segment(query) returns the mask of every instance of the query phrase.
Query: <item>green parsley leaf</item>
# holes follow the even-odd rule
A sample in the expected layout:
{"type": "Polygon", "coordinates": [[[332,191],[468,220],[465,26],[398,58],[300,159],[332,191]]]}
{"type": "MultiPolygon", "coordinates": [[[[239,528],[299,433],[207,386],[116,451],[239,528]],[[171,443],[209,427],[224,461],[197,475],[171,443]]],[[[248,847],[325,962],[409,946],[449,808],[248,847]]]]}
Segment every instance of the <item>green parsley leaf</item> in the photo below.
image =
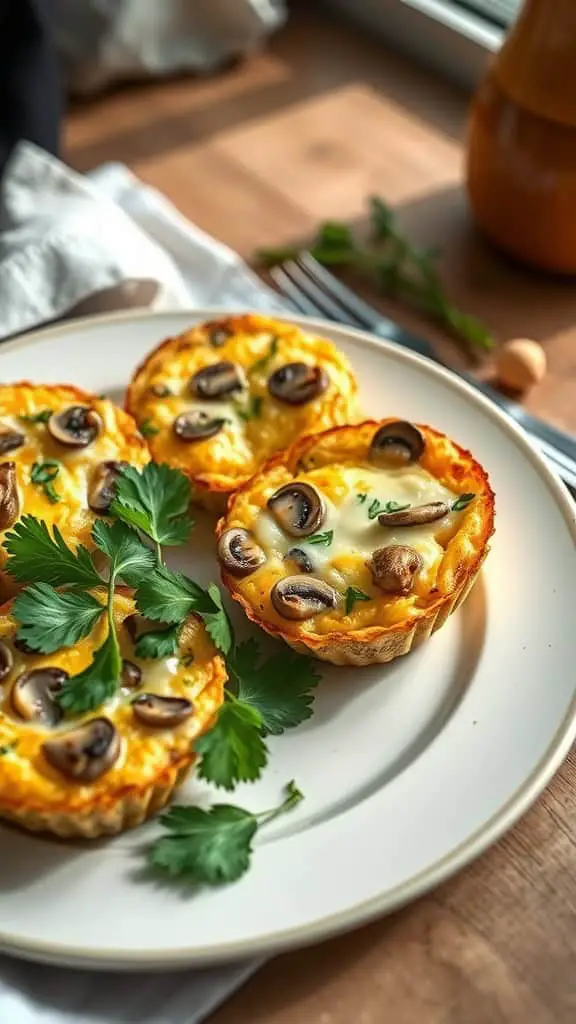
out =
{"type": "Polygon", "coordinates": [[[32,467],[30,479],[31,483],[39,487],[51,503],[54,504],[60,501],[60,496],[55,490],[53,482],[58,475],[61,467],[61,463],[55,460],[48,460],[41,462],[35,462],[32,467]]]}
{"type": "Polygon", "coordinates": [[[397,503],[397,502],[392,500],[387,502],[386,502],[381,511],[381,512],[385,514],[390,514],[399,511],[403,511],[411,507],[410,503],[404,504],[397,503]]]}
{"type": "Polygon", "coordinates": [[[368,518],[373,521],[378,515],[385,511],[385,505],[381,504],[378,499],[374,499],[371,503],[368,509],[368,518]]]}
{"type": "Polygon", "coordinates": [[[186,576],[177,572],[173,572],[165,566],[158,566],[147,577],[139,582],[136,588],[136,599],[138,610],[142,615],[154,621],[158,621],[168,624],[180,624],[191,612],[206,613],[214,613],[219,610],[208,592],[186,576]]]}
{"type": "Polygon", "coordinates": [[[105,606],[88,592],[59,592],[45,583],[34,583],[26,588],[16,596],[13,607],[13,615],[19,623],[18,639],[23,641],[34,650],[44,654],[48,654],[73,645],[90,633],[105,610],[105,606]]]}
{"type": "Polygon", "coordinates": [[[247,422],[248,421],[259,418],[263,402],[263,397],[261,396],[252,395],[249,399],[248,403],[245,409],[238,409],[238,414],[241,419],[247,422]]]}
{"type": "Polygon", "coordinates": [[[366,502],[368,495],[367,493],[360,493],[356,494],[356,499],[359,504],[363,504],[366,502]]]}
{"type": "Polygon", "coordinates": [[[370,601],[371,597],[361,590],[353,586],[349,586],[346,592],[345,599],[345,611],[348,615],[357,601],[370,601]]]}
{"type": "Polygon", "coordinates": [[[22,415],[18,416],[18,419],[23,422],[34,424],[40,423],[42,424],[46,424],[52,415],[53,410],[49,409],[45,409],[36,414],[28,415],[22,415]]]}
{"type": "Polygon", "coordinates": [[[24,515],[7,534],[4,540],[4,546],[9,556],[5,568],[19,583],[40,580],[53,586],[70,586],[90,588],[102,586],[102,581],[92,562],[89,552],[80,544],[74,553],[66,544],[58,528],[54,526],[52,536],[44,522],[30,515],[24,515]]]}
{"type": "Polygon", "coordinates": [[[111,507],[112,514],[133,528],[144,532],[158,545],[179,545],[186,542],[193,524],[192,520],[187,514],[191,498],[190,483],[183,473],[164,464],[148,463],[141,472],[130,466],[126,468],[119,474],[116,485],[116,495],[111,507]]]}
{"type": "Polygon", "coordinates": [[[122,522],[116,521],[109,522],[99,519],[94,524],[92,531],[92,538],[97,547],[108,556],[111,561],[110,571],[114,578],[121,577],[128,586],[137,586],[141,579],[156,568],[156,559],[154,553],[142,543],[138,536],[132,529],[122,522]]]}
{"type": "Polygon", "coordinates": [[[57,696],[57,701],[66,713],[73,715],[79,715],[97,709],[116,692],[121,672],[122,662],[118,642],[114,631],[109,631],[108,636],[100,648],[96,650],[92,661],[86,669],[66,681],[57,696]]]}
{"type": "Polygon", "coordinates": [[[236,646],[228,660],[228,667],[238,700],[256,709],[262,718],[262,735],[280,735],[287,729],[296,727],[312,715],[313,692],[321,678],[316,662],[311,658],[283,648],[263,661],[257,640],[252,638],[236,646]]]}
{"type": "Polygon", "coordinates": [[[452,511],[460,511],[467,507],[476,496],[476,493],[464,493],[458,497],[452,505],[452,511]]]}
{"type": "Polygon", "coordinates": [[[204,611],[200,613],[207,631],[218,650],[227,656],[234,645],[234,634],[232,625],[228,615],[222,603],[222,598],[219,589],[216,584],[211,583],[208,587],[208,593],[215,606],[216,611],[204,611]]]}
{"type": "Polygon", "coordinates": [[[226,804],[217,804],[206,810],[197,807],[173,806],[159,818],[161,824],[169,834],[156,840],[147,852],[148,863],[154,869],[174,879],[178,877],[191,884],[215,886],[235,881],[248,870],[252,851],[252,841],[258,828],[296,806],[304,797],[293,782],[286,787],[284,801],[273,810],[256,815],[241,808],[226,804]]]}
{"type": "Polygon", "coordinates": [[[138,427],[140,433],[144,438],[149,437],[156,436],[160,432],[160,428],[153,424],[150,418],[146,418],[140,423],[138,427]]]}
{"type": "Polygon", "coordinates": [[[270,342],[267,352],[261,357],[250,367],[249,372],[250,375],[260,372],[263,372],[267,369],[270,362],[276,355],[278,350],[279,342],[278,336],[273,336],[270,342]]]}
{"type": "Polygon", "coordinates": [[[180,624],[173,624],[164,629],[145,632],[137,640],[135,646],[135,656],[145,659],[155,659],[169,657],[173,655],[177,652],[179,644],[179,638],[180,624]]]}
{"type": "Polygon", "coordinates": [[[6,756],[6,755],[11,753],[17,749],[19,741],[15,740],[9,743],[0,745],[0,757],[6,756]]]}
{"type": "Polygon", "coordinates": [[[306,538],[306,542],[310,544],[324,546],[329,546],[332,544],[334,532],[332,529],[325,532],[313,535],[306,538]]]}
{"type": "Polygon", "coordinates": [[[268,752],[261,734],[262,720],[260,713],[254,708],[232,697],[225,702],[218,711],[216,722],[212,728],[197,739],[194,744],[194,749],[201,757],[197,775],[219,787],[232,790],[239,781],[256,781],[267,762],[268,752]]]}

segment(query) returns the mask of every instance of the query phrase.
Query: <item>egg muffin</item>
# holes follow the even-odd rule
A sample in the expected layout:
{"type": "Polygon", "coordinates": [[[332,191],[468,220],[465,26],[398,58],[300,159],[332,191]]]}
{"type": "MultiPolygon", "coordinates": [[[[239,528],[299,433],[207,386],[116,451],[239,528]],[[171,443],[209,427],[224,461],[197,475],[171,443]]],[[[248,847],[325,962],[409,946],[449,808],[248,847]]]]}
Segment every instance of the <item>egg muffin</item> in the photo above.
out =
{"type": "Polygon", "coordinates": [[[128,391],[126,407],[145,433],[154,459],[182,470],[192,481],[196,502],[210,509],[224,511],[226,496],[247,480],[270,455],[288,446],[298,436],[351,421],[356,418],[357,385],[349,363],[331,342],[292,324],[260,315],[231,315],[216,321],[201,323],[180,336],[166,340],[151,353],[135,373],[128,391]]]}
{"type": "Polygon", "coordinates": [[[388,661],[407,653],[441,627],[470,591],[487,552],[494,521],[494,497],[486,472],[468,451],[431,427],[391,418],[342,427],[300,439],[286,452],[273,458],[231,498],[227,512],[218,524],[216,534],[223,581],[250,619],[274,636],[281,637],[296,650],[339,665],[364,665],[388,661]]]}
{"type": "Polygon", "coordinates": [[[83,671],[106,636],[107,624],[102,620],[90,635],[74,646],[46,656],[30,652],[16,638],[17,624],[11,614],[10,602],[0,609],[0,815],[32,831],[47,831],[63,837],[94,838],[119,832],[138,825],[165,805],[177,785],[183,781],[193,762],[192,742],[210,725],[222,701],[226,671],[200,620],[191,616],[182,629],[178,654],[156,661],[139,659],[134,652],[135,638],[142,625],[128,591],[118,591],[114,608],[122,656],[122,675],[116,694],[94,711],[77,718],[64,718],[57,696],[68,677],[83,671]]]}
{"type": "Polygon", "coordinates": [[[0,477],[0,594],[3,600],[15,592],[15,585],[1,569],[7,559],[2,544],[5,534],[22,514],[29,513],[51,525],[56,524],[67,541],[92,548],[91,530],[96,517],[106,512],[113,498],[115,481],[122,464],[129,463],[141,469],[150,459],[148,449],[132,418],[106,398],[99,398],[70,385],[36,385],[29,382],[0,385],[0,477]]]}

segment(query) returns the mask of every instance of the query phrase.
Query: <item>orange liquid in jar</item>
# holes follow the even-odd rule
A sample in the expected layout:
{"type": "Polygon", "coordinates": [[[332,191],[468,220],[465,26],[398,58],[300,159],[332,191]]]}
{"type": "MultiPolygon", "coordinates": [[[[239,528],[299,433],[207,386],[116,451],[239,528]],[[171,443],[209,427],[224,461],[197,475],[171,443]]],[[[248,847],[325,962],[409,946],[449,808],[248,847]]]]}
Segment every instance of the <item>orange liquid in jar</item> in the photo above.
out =
{"type": "Polygon", "coordinates": [[[467,152],[467,188],[472,211],[480,228],[494,243],[513,256],[538,268],[561,273],[576,274],[576,0],[528,0],[516,24],[475,97],[471,113],[467,152]]]}

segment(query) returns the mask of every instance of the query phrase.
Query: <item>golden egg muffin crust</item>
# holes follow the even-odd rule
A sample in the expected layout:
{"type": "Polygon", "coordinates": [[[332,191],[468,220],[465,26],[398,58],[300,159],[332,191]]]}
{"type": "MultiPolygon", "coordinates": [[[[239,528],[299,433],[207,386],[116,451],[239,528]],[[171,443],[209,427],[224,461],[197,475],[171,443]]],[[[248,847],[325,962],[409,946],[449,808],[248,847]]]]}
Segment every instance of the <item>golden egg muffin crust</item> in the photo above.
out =
{"type": "Polygon", "coordinates": [[[102,621],[90,635],[76,645],[46,656],[26,651],[15,640],[17,626],[8,603],[0,608],[0,815],[32,831],[47,831],[63,837],[97,838],[137,826],[169,802],[175,788],[182,782],[194,761],[192,742],[209,727],[222,702],[226,674],[223,659],[218,655],[199,619],[190,616],[182,629],[178,655],[155,661],[136,658],[133,641],[140,626],[129,591],[121,590],[115,594],[115,614],[123,660],[122,682],[115,696],[98,709],[80,717],[63,718],[56,696],[65,679],[87,668],[108,627],[102,621]]]}
{"type": "Polygon", "coordinates": [[[216,533],[223,581],[249,618],[271,634],[285,640],[296,650],[336,664],[364,665],[389,661],[408,652],[441,627],[470,591],[487,553],[494,522],[494,496],[485,471],[469,452],[430,426],[391,419],[340,427],[298,440],[287,452],[276,455],[231,497],[225,516],[218,523],[216,533]]]}
{"type": "Polygon", "coordinates": [[[90,535],[95,518],[106,511],[113,497],[115,477],[122,462],[141,468],[150,460],[148,449],[132,418],[106,398],[97,397],[71,385],[37,385],[27,381],[0,385],[0,599],[4,600],[16,591],[15,584],[1,569],[7,559],[2,543],[5,534],[23,514],[30,514],[59,528],[67,542],[93,547],[90,535]]]}
{"type": "Polygon", "coordinates": [[[166,340],[151,353],[135,373],[127,393],[126,408],[145,432],[154,460],[167,463],[186,473],[194,486],[195,500],[204,506],[222,512],[226,496],[249,478],[269,456],[291,444],[295,437],[355,420],[357,385],[349,363],[332,342],[309,333],[295,325],[259,314],[231,315],[215,321],[198,324],[180,336],[166,340]]]}

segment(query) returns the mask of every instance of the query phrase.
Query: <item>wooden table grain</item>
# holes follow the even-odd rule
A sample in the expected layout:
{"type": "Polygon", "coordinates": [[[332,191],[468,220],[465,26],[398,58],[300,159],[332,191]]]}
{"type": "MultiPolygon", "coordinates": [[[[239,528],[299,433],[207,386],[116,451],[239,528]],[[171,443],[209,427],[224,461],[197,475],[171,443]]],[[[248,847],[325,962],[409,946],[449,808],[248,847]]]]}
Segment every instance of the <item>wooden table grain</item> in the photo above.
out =
{"type": "MultiPolygon", "coordinates": [[[[250,258],[256,247],[304,238],[321,217],[363,222],[366,195],[377,192],[393,205],[415,239],[442,249],[441,271],[457,303],[487,320],[500,340],[519,335],[538,338],[546,348],[550,368],[545,380],[526,397],[528,407],[562,427],[576,429],[576,289],[573,282],[547,279],[511,264],[483,243],[471,225],[461,184],[467,97],[352,29],[299,5],[289,26],[277,35],[265,51],[209,80],[182,78],[159,84],[135,86],[70,110],[66,134],[67,157],[81,171],[110,158],[126,162],[142,179],[166,193],[185,215],[250,258]]],[[[478,861],[435,892],[393,916],[310,949],[286,954],[271,961],[210,1019],[212,1024],[573,1024],[576,1019],[576,759],[572,755],[523,822],[478,861]]],[[[462,362],[458,347],[407,311],[380,299],[381,308],[407,326],[426,330],[446,357],[462,362]]]]}

